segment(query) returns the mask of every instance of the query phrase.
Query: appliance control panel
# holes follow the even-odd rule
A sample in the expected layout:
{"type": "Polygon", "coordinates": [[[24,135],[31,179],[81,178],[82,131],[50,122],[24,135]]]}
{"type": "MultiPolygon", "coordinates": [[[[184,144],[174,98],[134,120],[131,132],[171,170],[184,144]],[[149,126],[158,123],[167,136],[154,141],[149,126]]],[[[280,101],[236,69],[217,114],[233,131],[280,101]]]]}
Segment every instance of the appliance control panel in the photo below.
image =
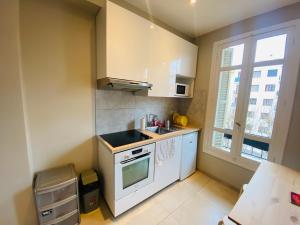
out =
{"type": "Polygon", "coordinates": [[[143,146],[141,146],[136,148],[123,151],[115,154],[115,163],[118,163],[122,161],[127,160],[132,158],[137,157],[141,155],[154,152],[155,147],[155,143],[143,146]]]}

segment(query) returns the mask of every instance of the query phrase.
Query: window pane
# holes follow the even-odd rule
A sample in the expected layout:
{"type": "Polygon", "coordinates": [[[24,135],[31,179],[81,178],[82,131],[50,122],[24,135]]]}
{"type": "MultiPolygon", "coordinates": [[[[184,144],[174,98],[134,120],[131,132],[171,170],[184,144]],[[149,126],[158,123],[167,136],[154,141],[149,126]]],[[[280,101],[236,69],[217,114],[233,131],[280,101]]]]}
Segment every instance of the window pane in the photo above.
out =
{"type": "Polygon", "coordinates": [[[217,148],[225,151],[230,152],[232,141],[232,135],[223,133],[217,131],[213,131],[213,138],[212,145],[217,148]]]}
{"type": "Polygon", "coordinates": [[[251,98],[250,97],[249,104],[254,105],[256,105],[257,99],[255,98],[251,98]]]}
{"type": "Polygon", "coordinates": [[[271,60],[282,59],[284,58],[284,55],[286,43],[286,39],[287,35],[283,34],[284,35],[280,35],[267,38],[261,39],[257,41],[255,58],[255,62],[267,61],[271,60]]]}
{"type": "Polygon", "coordinates": [[[242,45],[238,45],[227,48],[222,50],[222,54],[221,67],[235,66],[240,65],[242,64],[244,48],[244,44],[240,44],[242,45]]]}
{"type": "Polygon", "coordinates": [[[267,144],[266,143],[267,150],[259,148],[258,144],[256,147],[255,142],[256,141],[252,141],[255,143],[253,145],[249,144],[251,145],[245,144],[245,141],[246,142],[244,138],[244,145],[243,143],[241,155],[242,157],[258,161],[267,160],[268,158],[268,149],[269,145],[267,144]]]}
{"type": "Polygon", "coordinates": [[[278,72],[277,69],[271,69],[267,71],[269,72],[268,73],[267,76],[270,77],[276,77],[278,72]]]}
{"type": "Polygon", "coordinates": [[[254,117],[255,113],[256,112],[250,111],[247,113],[247,116],[251,118],[254,117]]]}
{"type": "Polygon", "coordinates": [[[272,106],[273,104],[273,99],[263,99],[263,106],[272,106]]]}
{"type": "Polygon", "coordinates": [[[257,67],[253,71],[261,71],[261,78],[253,77],[251,87],[257,87],[251,89],[246,122],[245,133],[260,136],[271,138],[272,135],[273,125],[275,117],[278,98],[278,94],[280,86],[281,75],[282,71],[282,65],[277,65],[273,66],[257,67]],[[268,70],[276,70],[278,74],[276,77],[268,77],[268,70]]]}
{"type": "Polygon", "coordinates": [[[253,76],[253,78],[257,77],[255,78],[261,77],[261,71],[254,71],[253,76]]]}
{"type": "Polygon", "coordinates": [[[251,85],[251,92],[258,92],[259,90],[259,85],[251,85]]]}
{"type": "Polygon", "coordinates": [[[275,90],[276,85],[274,84],[267,84],[265,87],[265,91],[268,92],[274,92],[275,90]]]}
{"type": "Polygon", "coordinates": [[[233,129],[234,120],[237,102],[237,98],[238,92],[239,82],[238,78],[241,70],[234,70],[230,71],[223,71],[220,73],[217,104],[216,110],[215,121],[215,127],[221,128],[224,129],[233,129]]]}
{"type": "Polygon", "coordinates": [[[270,113],[261,113],[261,119],[268,119],[270,115],[268,114],[270,113]]]}

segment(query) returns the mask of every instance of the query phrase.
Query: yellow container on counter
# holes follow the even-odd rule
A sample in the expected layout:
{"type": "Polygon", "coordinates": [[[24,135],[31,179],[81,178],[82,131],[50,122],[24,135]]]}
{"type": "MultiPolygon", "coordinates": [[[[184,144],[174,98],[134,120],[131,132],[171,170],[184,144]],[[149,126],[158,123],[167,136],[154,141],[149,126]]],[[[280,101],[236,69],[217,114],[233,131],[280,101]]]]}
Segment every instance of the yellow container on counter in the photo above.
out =
{"type": "Polygon", "coordinates": [[[184,115],[181,115],[177,113],[174,113],[173,116],[173,123],[180,126],[184,127],[187,126],[188,122],[188,117],[184,115]]]}

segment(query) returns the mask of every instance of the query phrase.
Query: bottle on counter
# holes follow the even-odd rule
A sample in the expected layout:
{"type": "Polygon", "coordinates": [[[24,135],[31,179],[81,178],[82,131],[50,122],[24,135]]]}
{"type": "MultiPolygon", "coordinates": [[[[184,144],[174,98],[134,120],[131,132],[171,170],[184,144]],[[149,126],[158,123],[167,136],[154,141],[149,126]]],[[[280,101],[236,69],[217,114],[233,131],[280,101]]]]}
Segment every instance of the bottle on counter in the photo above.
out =
{"type": "Polygon", "coordinates": [[[170,120],[167,120],[165,124],[166,129],[169,130],[170,128],[170,120]]]}
{"type": "Polygon", "coordinates": [[[142,117],[141,120],[141,130],[145,130],[146,128],[146,121],[145,117],[142,117]]]}

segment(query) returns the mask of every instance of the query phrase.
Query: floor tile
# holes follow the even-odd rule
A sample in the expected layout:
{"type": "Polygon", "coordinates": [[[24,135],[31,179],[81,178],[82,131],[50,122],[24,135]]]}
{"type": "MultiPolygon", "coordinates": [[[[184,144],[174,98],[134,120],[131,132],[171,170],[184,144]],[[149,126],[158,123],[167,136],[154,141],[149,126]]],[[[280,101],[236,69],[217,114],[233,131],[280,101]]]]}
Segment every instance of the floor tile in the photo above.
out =
{"type": "Polygon", "coordinates": [[[171,216],[169,216],[163,220],[163,221],[158,224],[159,225],[180,225],[180,223],[174,218],[170,215],[171,216]]]}
{"type": "Polygon", "coordinates": [[[234,190],[198,171],[183,181],[179,181],[171,185],[150,198],[129,210],[116,218],[113,217],[104,201],[100,201],[100,208],[88,214],[82,214],[81,219],[81,225],[157,225],[215,225],[227,214],[236,202],[239,194],[234,190]]]}
{"type": "Polygon", "coordinates": [[[196,196],[195,198],[185,203],[174,211],[171,215],[179,224],[184,225],[213,225],[218,224],[219,221],[224,217],[224,213],[223,212],[219,210],[219,208],[214,206],[213,202],[206,199],[200,196],[196,196]]]}
{"type": "Polygon", "coordinates": [[[156,198],[159,203],[170,213],[172,212],[182,204],[186,201],[193,198],[197,192],[198,192],[209,182],[210,178],[203,174],[199,172],[197,173],[183,181],[180,181],[170,186],[165,190],[161,191],[163,192],[158,193],[156,198]]]}
{"type": "Polygon", "coordinates": [[[155,202],[151,203],[153,204],[147,205],[149,204],[143,205],[142,205],[138,212],[128,220],[127,221],[125,224],[128,225],[155,225],[159,223],[165,219],[169,214],[159,203],[155,202]]]}
{"type": "Polygon", "coordinates": [[[215,203],[215,205],[221,209],[223,211],[228,213],[231,209],[237,200],[238,198],[238,192],[217,181],[211,180],[201,191],[196,194],[203,197],[215,203]]]}
{"type": "Polygon", "coordinates": [[[238,193],[230,188],[219,182],[210,179],[210,180],[194,197],[194,198],[186,202],[181,206],[174,211],[171,215],[176,220],[182,225],[210,225],[217,224],[223,217],[229,213],[231,209],[234,205],[238,198],[238,193]]]}

